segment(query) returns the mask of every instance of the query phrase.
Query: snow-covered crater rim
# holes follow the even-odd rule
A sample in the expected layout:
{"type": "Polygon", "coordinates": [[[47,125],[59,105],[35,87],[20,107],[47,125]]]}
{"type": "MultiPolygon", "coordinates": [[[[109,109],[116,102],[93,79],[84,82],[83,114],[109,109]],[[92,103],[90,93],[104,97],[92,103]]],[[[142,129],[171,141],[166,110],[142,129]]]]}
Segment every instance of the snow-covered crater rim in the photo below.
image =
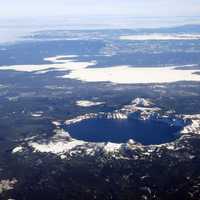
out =
{"type": "MultiPolygon", "coordinates": [[[[153,153],[154,149],[164,148],[171,149],[175,149],[176,143],[181,137],[174,141],[173,142],[156,145],[143,145],[138,143],[131,139],[126,143],[122,143],[100,142],[102,143],[86,142],[81,140],[77,140],[73,138],[66,132],[58,127],[62,124],[53,122],[56,127],[55,131],[55,135],[51,138],[46,140],[27,140],[28,145],[34,152],[47,153],[54,154],[58,156],[62,159],[66,159],[75,156],[95,156],[99,151],[103,152],[107,155],[108,154],[113,157],[117,159],[128,159],[124,157],[124,149],[128,149],[132,150],[137,149],[143,153],[148,154],[153,153]]],[[[179,132],[182,136],[190,134],[200,134],[200,114],[198,115],[184,115],[180,116],[172,115],[177,117],[175,118],[164,115],[161,119],[168,123],[176,123],[183,126],[183,129],[179,132]]],[[[143,99],[135,99],[130,105],[126,105],[119,110],[114,113],[123,112],[128,115],[134,111],[140,112],[141,120],[148,120],[148,116],[154,116],[153,113],[158,113],[159,109],[154,106],[151,102],[143,99]]],[[[14,148],[12,152],[14,154],[20,154],[27,150],[25,146],[21,145],[14,148]]],[[[160,120],[159,114],[157,120],[160,120]]]]}

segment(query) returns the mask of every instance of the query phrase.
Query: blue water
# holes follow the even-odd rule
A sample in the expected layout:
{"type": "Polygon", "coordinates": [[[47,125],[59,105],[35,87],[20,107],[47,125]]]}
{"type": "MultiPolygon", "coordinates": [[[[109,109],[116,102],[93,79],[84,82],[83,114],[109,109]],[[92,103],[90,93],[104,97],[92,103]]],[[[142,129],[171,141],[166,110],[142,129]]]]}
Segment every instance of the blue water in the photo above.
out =
{"type": "Polygon", "coordinates": [[[171,127],[165,123],[156,122],[150,121],[142,121],[130,119],[128,120],[124,120],[102,119],[88,119],[90,120],[85,120],[79,123],[70,125],[65,128],[70,134],[74,138],[81,140],[92,142],[111,142],[120,143],[127,142],[130,138],[145,145],[166,143],[174,140],[178,137],[176,133],[180,130],[180,127],[171,127]]]}

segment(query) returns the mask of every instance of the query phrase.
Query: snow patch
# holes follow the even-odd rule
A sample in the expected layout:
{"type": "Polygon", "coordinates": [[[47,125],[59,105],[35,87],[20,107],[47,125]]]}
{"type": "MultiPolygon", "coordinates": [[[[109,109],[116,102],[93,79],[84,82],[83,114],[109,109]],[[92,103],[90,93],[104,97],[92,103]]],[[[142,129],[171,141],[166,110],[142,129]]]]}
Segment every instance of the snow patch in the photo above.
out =
{"type": "Polygon", "coordinates": [[[12,151],[12,154],[19,153],[23,152],[24,148],[21,146],[17,146],[19,147],[15,147],[12,151]]]}
{"type": "Polygon", "coordinates": [[[31,116],[34,117],[41,117],[43,113],[42,111],[38,111],[38,112],[31,113],[31,116]]]}
{"type": "Polygon", "coordinates": [[[195,134],[200,134],[200,114],[195,114],[197,115],[184,115],[184,119],[186,120],[190,120],[190,123],[186,126],[184,128],[181,132],[181,134],[184,134],[182,135],[190,133],[195,134]]]}
{"type": "Polygon", "coordinates": [[[86,100],[78,100],[80,101],[76,101],[76,105],[82,107],[89,107],[96,106],[104,104],[104,102],[97,102],[86,100]]]}
{"type": "Polygon", "coordinates": [[[142,98],[137,98],[133,100],[132,103],[133,104],[136,106],[141,106],[148,107],[153,105],[153,103],[149,100],[142,98]]]}
{"type": "Polygon", "coordinates": [[[15,184],[18,182],[14,177],[12,180],[7,180],[9,179],[5,180],[0,180],[0,194],[1,194],[6,191],[14,189],[15,184]]]}
{"type": "Polygon", "coordinates": [[[50,141],[46,142],[29,142],[29,146],[33,148],[35,152],[50,153],[56,154],[59,155],[63,153],[67,152],[80,145],[82,145],[86,143],[83,141],[72,139],[70,137],[69,133],[61,129],[62,130],[56,130],[56,134],[54,135],[50,141]]]}
{"type": "Polygon", "coordinates": [[[50,142],[46,144],[47,143],[42,143],[32,142],[28,144],[35,149],[35,152],[50,153],[57,154],[61,154],[67,152],[80,145],[83,145],[84,143],[83,141],[75,140],[71,141],[55,141],[57,142],[50,141],[50,142]]]}
{"type": "Polygon", "coordinates": [[[59,56],[44,58],[45,62],[46,61],[52,62],[52,64],[31,65],[17,65],[5,66],[1,66],[0,70],[11,70],[23,72],[36,72],[45,73],[49,71],[62,71],[75,70],[82,69],[95,64],[95,62],[75,62],[75,60],[73,60],[77,57],[74,55],[65,55],[67,56],[61,55],[63,56],[59,56]]]}
{"type": "Polygon", "coordinates": [[[112,153],[119,152],[119,151],[121,148],[122,144],[120,144],[108,142],[104,147],[104,151],[107,153],[112,153]]]}
{"type": "Polygon", "coordinates": [[[200,35],[196,34],[144,34],[142,35],[132,35],[120,36],[120,39],[123,40],[129,40],[138,41],[155,40],[200,40],[200,35]]]}
{"type": "Polygon", "coordinates": [[[91,113],[87,114],[75,117],[76,118],[70,119],[65,121],[65,125],[68,125],[78,123],[84,120],[90,119],[98,117],[98,114],[94,113],[91,113]]]}
{"type": "Polygon", "coordinates": [[[52,121],[52,124],[57,127],[59,127],[61,124],[61,122],[57,121],[52,121]]]}

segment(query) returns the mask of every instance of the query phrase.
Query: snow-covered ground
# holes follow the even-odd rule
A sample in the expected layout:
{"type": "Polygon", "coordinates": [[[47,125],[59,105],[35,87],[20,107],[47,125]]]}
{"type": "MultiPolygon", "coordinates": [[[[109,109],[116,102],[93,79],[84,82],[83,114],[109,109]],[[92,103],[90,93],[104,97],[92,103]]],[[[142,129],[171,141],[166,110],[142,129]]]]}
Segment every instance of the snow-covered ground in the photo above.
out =
{"type": "Polygon", "coordinates": [[[0,67],[0,70],[12,70],[25,72],[44,73],[51,71],[66,71],[66,75],[62,76],[62,78],[66,78],[75,79],[88,82],[110,82],[124,84],[150,83],[167,83],[179,81],[200,81],[200,76],[194,72],[200,72],[200,70],[185,70],[180,68],[176,70],[176,68],[181,66],[157,67],[140,67],[120,66],[116,66],[104,68],[87,68],[90,66],[94,65],[96,61],[88,62],[80,62],[76,61],[76,56],[69,56],[71,55],[66,56],[62,55],[64,56],[59,56],[47,58],[44,60],[52,62],[52,64],[34,65],[22,65],[4,66],[0,67]]]}
{"type": "Polygon", "coordinates": [[[44,153],[48,153],[48,152],[56,154],[66,153],[65,152],[69,151],[79,145],[83,145],[85,143],[82,141],[74,140],[69,142],[63,141],[54,141],[56,142],[50,141],[50,142],[46,144],[47,143],[42,143],[42,144],[35,142],[30,143],[30,147],[31,145],[35,150],[36,151],[44,153]]]}
{"type": "Polygon", "coordinates": [[[37,111],[39,112],[31,112],[31,116],[34,117],[40,117],[44,114],[43,113],[42,111],[37,111]]]}
{"type": "Polygon", "coordinates": [[[156,33],[154,34],[150,34],[134,35],[130,35],[120,36],[120,39],[123,40],[133,40],[137,41],[152,40],[200,40],[200,35],[198,34],[160,34],[156,33]]]}
{"type": "Polygon", "coordinates": [[[17,183],[18,181],[14,178],[11,180],[7,179],[3,180],[0,180],[0,194],[9,190],[15,189],[14,188],[14,187],[17,183]]]}
{"type": "Polygon", "coordinates": [[[77,70],[73,70],[68,74],[63,77],[65,78],[78,79],[78,80],[90,82],[111,82],[115,83],[124,84],[155,83],[167,83],[181,81],[200,81],[200,75],[196,74],[193,74],[198,70],[176,70],[175,67],[144,67],[140,68],[138,67],[120,66],[116,66],[118,67],[96,68],[84,68],[77,70]]]}
{"type": "Polygon", "coordinates": [[[29,142],[29,146],[30,146],[35,149],[36,152],[49,153],[49,152],[51,153],[60,155],[61,154],[69,151],[76,147],[76,146],[85,144],[86,142],[78,140],[72,139],[70,137],[68,133],[63,130],[57,130],[55,135],[52,137],[51,141],[42,143],[34,142],[29,142]]]}
{"type": "Polygon", "coordinates": [[[22,146],[19,146],[15,147],[12,151],[13,154],[22,152],[23,151],[23,147],[22,146]]]}
{"type": "Polygon", "coordinates": [[[29,72],[44,73],[50,71],[61,71],[76,70],[88,67],[95,64],[95,62],[75,62],[75,60],[73,60],[77,57],[74,55],[60,55],[62,56],[58,56],[52,57],[44,58],[45,61],[48,61],[52,63],[50,64],[32,65],[18,65],[6,66],[2,66],[1,65],[0,70],[11,70],[25,72],[29,72]]]}
{"type": "Polygon", "coordinates": [[[76,105],[82,107],[89,107],[96,106],[104,104],[104,102],[97,102],[86,100],[78,100],[80,101],[76,101],[76,105]]]}

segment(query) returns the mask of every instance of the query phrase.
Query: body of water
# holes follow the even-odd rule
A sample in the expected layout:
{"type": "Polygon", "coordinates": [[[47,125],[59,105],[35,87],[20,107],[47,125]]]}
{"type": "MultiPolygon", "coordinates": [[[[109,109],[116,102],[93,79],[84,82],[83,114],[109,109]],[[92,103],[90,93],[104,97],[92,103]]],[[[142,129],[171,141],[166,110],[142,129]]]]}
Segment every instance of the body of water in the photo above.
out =
{"type": "Polygon", "coordinates": [[[160,144],[170,142],[174,140],[178,137],[176,133],[181,129],[178,127],[172,127],[165,123],[158,122],[152,121],[143,121],[130,119],[126,120],[101,119],[100,119],[88,119],[90,120],[85,120],[79,123],[73,124],[66,127],[66,129],[70,134],[74,138],[90,142],[107,142],[122,143],[127,142],[130,138],[145,145],[156,144],[160,144]]]}

